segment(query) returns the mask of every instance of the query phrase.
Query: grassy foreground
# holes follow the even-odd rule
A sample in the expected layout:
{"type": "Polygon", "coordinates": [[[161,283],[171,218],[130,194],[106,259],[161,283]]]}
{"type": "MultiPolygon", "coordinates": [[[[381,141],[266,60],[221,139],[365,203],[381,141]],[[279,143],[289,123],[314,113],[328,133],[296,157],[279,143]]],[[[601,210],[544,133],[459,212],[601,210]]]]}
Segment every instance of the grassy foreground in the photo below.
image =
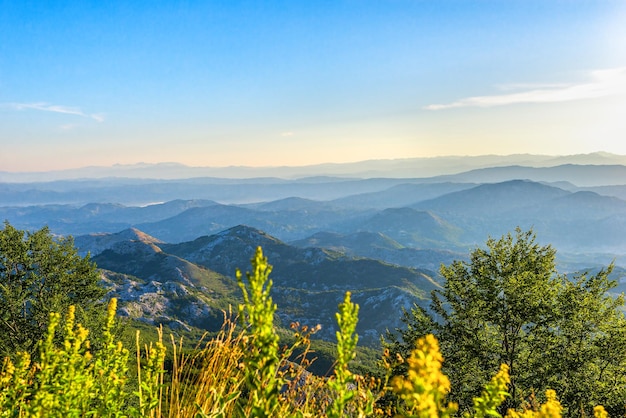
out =
{"type": "MultiPolygon", "coordinates": [[[[520,411],[502,411],[498,408],[508,395],[509,372],[505,364],[474,400],[473,410],[460,413],[456,404],[445,400],[451,386],[448,378],[441,371],[442,359],[437,340],[431,334],[419,340],[409,359],[391,358],[387,352],[383,353],[381,363],[388,372],[382,380],[351,373],[349,362],[355,358],[358,336],[355,332],[359,307],[351,301],[349,291],[337,309],[337,350],[333,376],[326,378],[318,377],[307,371],[311,359],[309,336],[317,330],[292,323],[294,341],[289,347],[280,347],[274,324],[275,305],[270,295],[272,283],[269,277],[271,268],[259,247],[252,261],[252,270],[245,278],[237,271],[237,279],[242,290],[244,303],[239,306],[237,321],[227,316],[223,327],[217,336],[190,354],[183,352],[181,343],[170,342],[172,365],[166,368],[165,359],[167,349],[160,332],[158,342],[142,346],[137,332],[135,352],[137,368],[131,368],[131,352],[113,336],[117,301],[113,298],[109,303],[105,328],[100,341],[93,342],[98,349],[92,350],[88,331],[75,321],[73,308],[69,309],[62,323],[60,314],[51,314],[46,336],[39,344],[39,357],[34,361],[25,353],[18,353],[14,359],[5,358],[0,375],[0,417],[7,417],[346,417],[386,416],[407,417],[447,417],[451,416],[478,417],[561,417],[562,408],[554,391],[546,391],[546,403],[531,405],[520,411]],[[409,374],[390,378],[389,372],[396,362],[407,362],[409,374]],[[377,403],[383,397],[392,398],[393,402],[377,403]],[[61,344],[55,344],[55,336],[63,335],[61,344]]],[[[596,418],[608,416],[599,405],[594,411],[596,418]]]]}

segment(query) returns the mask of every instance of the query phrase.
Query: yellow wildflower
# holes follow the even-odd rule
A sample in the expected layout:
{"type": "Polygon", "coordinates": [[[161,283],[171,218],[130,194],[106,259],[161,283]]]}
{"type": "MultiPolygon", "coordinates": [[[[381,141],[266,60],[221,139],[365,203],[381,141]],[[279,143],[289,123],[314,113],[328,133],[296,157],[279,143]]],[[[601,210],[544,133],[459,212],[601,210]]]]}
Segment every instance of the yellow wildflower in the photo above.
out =
{"type": "Polygon", "coordinates": [[[427,335],[417,341],[416,347],[407,361],[409,367],[407,377],[397,376],[392,379],[391,388],[406,404],[411,414],[418,417],[429,418],[443,417],[453,415],[457,409],[456,404],[444,405],[444,400],[450,389],[450,381],[441,371],[443,360],[437,340],[433,335],[427,335]]]}
{"type": "Polygon", "coordinates": [[[556,396],[556,391],[549,389],[546,392],[546,402],[540,406],[538,411],[530,410],[526,410],[519,412],[512,410],[508,410],[506,417],[509,418],[561,418],[561,415],[563,408],[556,396]]]}
{"type": "Polygon", "coordinates": [[[602,405],[599,405],[594,407],[594,418],[608,418],[608,414],[602,405]]]}

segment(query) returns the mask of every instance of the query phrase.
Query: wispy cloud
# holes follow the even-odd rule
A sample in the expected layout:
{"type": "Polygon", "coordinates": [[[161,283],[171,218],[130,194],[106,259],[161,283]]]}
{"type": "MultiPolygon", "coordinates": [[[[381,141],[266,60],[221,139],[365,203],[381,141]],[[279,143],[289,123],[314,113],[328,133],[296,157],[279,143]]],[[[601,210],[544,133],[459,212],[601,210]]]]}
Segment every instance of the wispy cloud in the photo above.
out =
{"type": "Polygon", "coordinates": [[[58,105],[54,105],[43,102],[38,102],[36,103],[5,103],[0,105],[2,107],[20,111],[25,110],[36,110],[50,112],[73,115],[92,119],[98,122],[104,122],[104,115],[95,113],[91,114],[83,112],[80,108],[58,105]]]}
{"type": "Polygon", "coordinates": [[[75,124],[66,124],[59,126],[59,128],[64,131],[70,131],[76,128],[78,126],[75,124]]]}
{"type": "Polygon", "coordinates": [[[626,93],[626,67],[593,71],[589,72],[589,80],[585,82],[576,84],[552,84],[532,85],[514,84],[500,87],[504,90],[524,90],[514,93],[496,95],[468,97],[446,104],[433,104],[423,107],[428,110],[440,110],[467,107],[491,107],[527,103],[546,103],[563,102],[595,98],[611,96],[626,93]]]}
{"type": "Polygon", "coordinates": [[[498,90],[504,91],[527,90],[550,89],[555,89],[566,88],[570,86],[570,84],[562,83],[513,83],[507,84],[497,85],[498,90]]]}
{"type": "Polygon", "coordinates": [[[283,137],[290,137],[294,135],[295,134],[291,131],[285,131],[280,134],[282,138],[283,137]]]}
{"type": "Polygon", "coordinates": [[[104,115],[105,114],[99,113],[97,114],[93,114],[89,115],[90,117],[98,122],[102,122],[105,120],[104,115]]]}

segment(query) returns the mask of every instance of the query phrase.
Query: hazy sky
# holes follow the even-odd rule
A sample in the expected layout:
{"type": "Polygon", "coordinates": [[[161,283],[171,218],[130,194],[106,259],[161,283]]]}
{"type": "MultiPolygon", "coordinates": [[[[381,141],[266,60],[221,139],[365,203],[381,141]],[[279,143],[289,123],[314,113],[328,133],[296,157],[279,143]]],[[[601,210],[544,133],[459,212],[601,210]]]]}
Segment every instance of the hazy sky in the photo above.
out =
{"type": "Polygon", "coordinates": [[[516,153],[569,154],[603,151],[626,154],[626,0],[432,0],[138,1],[76,1],[0,0],[0,171],[27,171],[142,162],[179,162],[195,166],[290,165],[444,155],[508,154],[516,153]]]}

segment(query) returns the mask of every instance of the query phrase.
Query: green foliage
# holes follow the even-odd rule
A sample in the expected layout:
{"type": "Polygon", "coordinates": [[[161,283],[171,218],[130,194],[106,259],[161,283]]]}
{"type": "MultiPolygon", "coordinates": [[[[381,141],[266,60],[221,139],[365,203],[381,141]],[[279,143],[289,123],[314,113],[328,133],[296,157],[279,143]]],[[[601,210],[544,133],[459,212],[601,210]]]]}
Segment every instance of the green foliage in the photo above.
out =
{"type": "Polygon", "coordinates": [[[134,416],[145,417],[160,417],[162,409],[163,390],[164,362],[166,352],[166,348],[162,342],[162,334],[159,332],[159,340],[145,347],[145,362],[142,366],[141,359],[141,354],[139,340],[139,333],[137,333],[137,342],[138,386],[138,390],[135,394],[137,395],[139,404],[138,408],[133,408],[132,412],[134,416]]]}
{"type": "Polygon", "coordinates": [[[613,298],[608,294],[616,284],[608,278],[612,267],[591,276],[584,274],[569,280],[562,280],[555,308],[556,326],[540,339],[545,357],[549,359],[547,365],[538,358],[529,361],[527,367],[542,371],[542,379],[559,394],[562,403],[573,411],[565,411],[570,414],[583,410],[590,415],[594,405],[603,404],[611,415],[624,415],[624,401],[626,394],[626,321],[621,309],[624,305],[623,295],[613,298]]]}
{"type": "MultiPolygon", "coordinates": [[[[253,273],[247,275],[248,285],[238,276],[245,300],[239,308],[242,330],[225,314],[225,326],[206,346],[187,354],[182,351],[182,342],[172,341],[173,363],[167,378],[165,365],[166,349],[159,329],[158,340],[141,348],[137,332],[137,380],[131,379],[129,351],[114,337],[116,300],[110,301],[104,323],[94,342],[100,349],[92,351],[88,330],[76,321],[76,308],[70,304],[63,323],[58,313],[50,313],[46,331],[38,344],[39,354],[36,362],[24,351],[5,358],[0,374],[0,417],[209,417],[379,417],[383,416],[433,418],[455,416],[459,405],[448,400],[455,390],[444,370],[445,365],[438,339],[432,334],[417,338],[407,357],[386,350],[382,358],[388,374],[398,369],[391,365],[395,362],[404,364],[406,373],[383,383],[356,374],[348,367],[355,357],[358,337],[355,332],[359,309],[347,292],[337,314],[337,356],[333,376],[325,380],[306,372],[309,335],[316,330],[294,324],[292,345],[280,351],[273,322],[276,309],[269,294],[271,287],[270,268],[259,247],[252,261],[253,273]],[[395,393],[397,403],[385,409],[374,408],[374,402],[387,392],[395,393]],[[300,351],[302,361],[299,366],[290,361],[296,350],[300,351]],[[54,343],[62,326],[61,344],[54,343]]],[[[550,314],[559,321],[556,327],[535,327],[542,332],[528,334],[544,345],[549,356],[564,349],[560,364],[564,369],[590,358],[589,371],[586,363],[565,381],[576,387],[575,378],[587,378],[587,373],[607,373],[617,382],[620,363],[598,355],[594,350],[619,350],[623,348],[620,331],[610,327],[621,327],[623,318],[613,314],[622,301],[605,297],[606,288],[611,286],[607,271],[590,278],[583,275],[559,288],[557,296],[571,303],[550,314]],[[575,349],[562,341],[578,340],[575,349]]],[[[506,417],[511,418],[558,418],[569,412],[552,389],[545,390],[545,402],[530,398],[507,411],[505,403],[512,397],[513,380],[508,363],[499,364],[499,371],[484,384],[463,413],[464,418],[506,417]]],[[[607,410],[583,397],[579,411],[600,418],[607,418],[607,410]]],[[[616,400],[620,391],[604,386],[607,400],[616,400]]],[[[520,338],[524,356],[533,343],[520,338]]],[[[563,400],[570,396],[568,387],[562,385],[563,400]]],[[[515,363],[519,369],[532,363],[515,363]]],[[[518,392],[526,382],[520,378],[518,392]]],[[[425,315],[425,311],[415,310],[417,315],[425,315]]],[[[557,379],[549,383],[561,384],[557,379]]]]}
{"type": "Polygon", "coordinates": [[[358,321],[359,306],[351,301],[351,292],[346,292],[344,300],[339,306],[339,311],[336,316],[339,329],[336,333],[337,343],[337,357],[334,369],[334,376],[328,380],[328,386],[331,391],[333,400],[327,410],[327,416],[332,418],[343,417],[348,412],[352,416],[364,416],[373,412],[374,396],[370,390],[365,390],[363,402],[355,405],[349,405],[357,394],[357,379],[349,369],[349,363],[355,358],[358,339],[356,328],[358,321]]]}
{"type": "Polygon", "coordinates": [[[442,341],[443,350],[450,367],[450,376],[456,386],[471,388],[467,393],[454,394],[462,404],[468,402],[488,380],[489,376],[503,363],[507,364],[512,377],[510,407],[518,402],[518,380],[526,377],[521,367],[534,347],[529,346],[535,335],[553,321],[554,299],[559,282],[555,274],[555,252],[550,246],[540,247],[531,231],[523,232],[517,229],[515,239],[510,233],[498,240],[490,238],[486,243],[487,249],[477,249],[471,254],[469,263],[455,262],[450,266],[440,268],[445,281],[443,291],[433,293],[433,311],[444,320],[438,335],[442,341]]]}
{"type": "Polygon", "coordinates": [[[70,305],[75,305],[77,318],[82,322],[92,326],[96,325],[92,307],[107,293],[99,284],[100,277],[95,265],[89,261],[89,257],[80,257],[75,249],[71,238],[54,240],[47,227],[32,233],[18,230],[5,221],[4,229],[0,231],[0,356],[13,355],[18,352],[25,351],[31,356],[36,354],[36,344],[47,331],[50,312],[66,312],[70,305]]]}
{"type": "MultiPolygon", "coordinates": [[[[480,397],[475,397],[473,400],[474,418],[478,418],[493,417],[500,418],[501,414],[496,410],[509,395],[508,390],[508,386],[510,383],[509,369],[506,364],[502,364],[499,371],[485,387],[480,397]]],[[[464,417],[469,418],[470,414],[466,413],[464,417]]]]}
{"type": "MultiPolygon", "coordinates": [[[[403,309],[401,320],[406,326],[397,333],[387,330],[386,334],[382,340],[382,344],[389,352],[395,356],[404,359],[409,357],[414,348],[414,342],[420,338],[431,333],[435,330],[437,325],[433,319],[424,308],[415,304],[410,311],[403,309]]],[[[401,362],[393,362],[390,366],[392,375],[405,375],[407,372],[407,363],[403,361],[401,362]]]]}
{"type": "Polygon", "coordinates": [[[101,337],[102,347],[96,354],[95,361],[93,365],[95,378],[95,383],[99,390],[95,397],[96,401],[94,406],[96,416],[108,416],[113,417],[120,416],[124,408],[125,389],[128,379],[128,366],[129,352],[120,341],[116,341],[113,331],[115,328],[115,317],[117,306],[117,300],[113,297],[109,302],[104,330],[101,337]]]}
{"type": "Polygon", "coordinates": [[[128,395],[124,390],[127,369],[128,351],[113,341],[111,332],[114,327],[115,302],[113,298],[109,305],[107,322],[103,331],[105,348],[92,355],[88,338],[88,330],[75,322],[75,308],[71,305],[66,316],[64,338],[60,347],[54,343],[54,338],[61,321],[60,315],[51,312],[45,337],[39,342],[39,361],[31,365],[29,353],[19,352],[15,364],[9,357],[5,358],[0,380],[2,396],[0,398],[0,415],[5,416],[16,416],[37,417],[63,417],[84,416],[87,411],[94,416],[122,416],[126,399],[128,395]]]}
{"type": "Polygon", "coordinates": [[[255,417],[268,417],[273,415],[278,406],[278,395],[283,382],[276,377],[279,365],[279,339],[274,326],[274,315],[276,307],[272,300],[270,293],[272,282],[269,278],[271,267],[262,253],[262,249],[258,247],[254,257],[251,261],[252,267],[252,273],[247,273],[248,288],[243,281],[241,272],[237,270],[236,276],[243,294],[244,303],[238,307],[244,325],[251,335],[248,350],[243,359],[246,372],[246,378],[252,400],[252,407],[251,414],[255,417]]]}
{"type": "MultiPolygon", "coordinates": [[[[511,379],[508,397],[500,407],[500,412],[523,405],[535,391],[543,393],[550,387],[560,392],[565,414],[575,415],[581,411],[591,415],[593,405],[602,402],[610,412],[622,414],[626,412],[623,401],[626,395],[626,322],[619,308],[625,303],[622,297],[613,299],[607,293],[615,284],[608,279],[612,266],[591,277],[584,275],[571,279],[557,273],[555,265],[555,250],[550,246],[538,245],[533,231],[522,232],[518,227],[514,235],[508,234],[497,240],[489,238],[485,249],[479,248],[471,253],[469,262],[457,261],[440,269],[445,281],[442,289],[432,292],[431,316],[425,309],[416,308],[404,317],[408,326],[397,335],[389,335],[385,344],[395,354],[405,355],[418,338],[429,333],[437,335],[446,361],[444,368],[452,383],[451,397],[459,402],[461,410],[468,411],[492,374],[503,364],[507,365],[511,379]]],[[[403,374],[407,370],[400,367],[393,372],[403,374]]]]}

